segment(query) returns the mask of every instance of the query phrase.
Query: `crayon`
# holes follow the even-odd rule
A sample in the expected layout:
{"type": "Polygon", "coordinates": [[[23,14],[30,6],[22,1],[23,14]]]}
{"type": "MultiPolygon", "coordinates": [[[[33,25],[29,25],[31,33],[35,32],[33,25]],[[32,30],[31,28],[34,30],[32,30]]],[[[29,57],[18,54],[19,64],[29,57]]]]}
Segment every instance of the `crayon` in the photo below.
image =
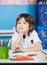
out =
{"type": "Polygon", "coordinates": [[[37,56],[37,54],[28,54],[28,56],[37,56]]]}
{"type": "Polygon", "coordinates": [[[10,45],[10,39],[8,42],[8,48],[10,45]]]}

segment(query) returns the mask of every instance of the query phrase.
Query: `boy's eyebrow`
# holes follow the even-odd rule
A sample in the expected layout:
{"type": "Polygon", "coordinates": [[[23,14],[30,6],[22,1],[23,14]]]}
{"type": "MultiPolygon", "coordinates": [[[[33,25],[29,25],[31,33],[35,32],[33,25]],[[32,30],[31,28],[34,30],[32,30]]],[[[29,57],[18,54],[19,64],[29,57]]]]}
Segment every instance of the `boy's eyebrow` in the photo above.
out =
{"type": "MultiPolygon", "coordinates": [[[[22,23],[20,21],[16,23],[22,23]]],[[[23,21],[23,23],[26,23],[26,21],[23,21]]]]}

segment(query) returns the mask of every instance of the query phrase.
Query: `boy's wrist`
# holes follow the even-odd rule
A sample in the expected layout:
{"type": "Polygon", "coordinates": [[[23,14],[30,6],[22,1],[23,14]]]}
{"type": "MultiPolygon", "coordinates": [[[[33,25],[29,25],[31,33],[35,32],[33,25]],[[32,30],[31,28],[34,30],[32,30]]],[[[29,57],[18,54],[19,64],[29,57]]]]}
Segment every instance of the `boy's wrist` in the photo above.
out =
{"type": "Polygon", "coordinates": [[[23,36],[24,35],[19,33],[19,37],[22,38],[23,36]]]}

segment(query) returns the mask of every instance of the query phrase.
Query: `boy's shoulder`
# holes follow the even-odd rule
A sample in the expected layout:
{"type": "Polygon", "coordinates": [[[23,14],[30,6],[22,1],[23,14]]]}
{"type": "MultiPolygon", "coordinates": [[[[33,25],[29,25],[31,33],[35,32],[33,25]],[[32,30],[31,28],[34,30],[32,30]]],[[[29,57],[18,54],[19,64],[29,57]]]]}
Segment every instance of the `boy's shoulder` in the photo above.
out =
{"type": "Polygon", "coordinates": [[[36,30],[34,30],[30,33],[30,37],[33,38],[39,35],[38,34],[36,31],[36,30]]]}
{"type": "Polygon", "coordinates": [[[34,30],[30,33],[33,34],[34,34],[34,35],[38,33],[36,32],[38,31],[34,30]]]}

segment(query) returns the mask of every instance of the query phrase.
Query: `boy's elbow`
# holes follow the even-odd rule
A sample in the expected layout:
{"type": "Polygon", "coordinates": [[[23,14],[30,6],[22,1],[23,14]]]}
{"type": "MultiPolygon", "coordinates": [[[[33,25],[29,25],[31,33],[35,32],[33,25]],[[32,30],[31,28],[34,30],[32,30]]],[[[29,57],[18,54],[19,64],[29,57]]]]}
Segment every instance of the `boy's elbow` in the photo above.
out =
{"type": "Polygon", "coordinates": [[[38,48],[38,51],[41,51],[41,48],[38,48]]]}
{"type": "Polygon", "coordinates": [[[37,49],[37,51],[41,51],[41,47],[40,45],[37,49]]]}
{"type": "Polygon", "coordinates": [[[41,51],[41,45],[39,41],[37,44],[36,42],[36,49],[37,51],[41,51]]]}

